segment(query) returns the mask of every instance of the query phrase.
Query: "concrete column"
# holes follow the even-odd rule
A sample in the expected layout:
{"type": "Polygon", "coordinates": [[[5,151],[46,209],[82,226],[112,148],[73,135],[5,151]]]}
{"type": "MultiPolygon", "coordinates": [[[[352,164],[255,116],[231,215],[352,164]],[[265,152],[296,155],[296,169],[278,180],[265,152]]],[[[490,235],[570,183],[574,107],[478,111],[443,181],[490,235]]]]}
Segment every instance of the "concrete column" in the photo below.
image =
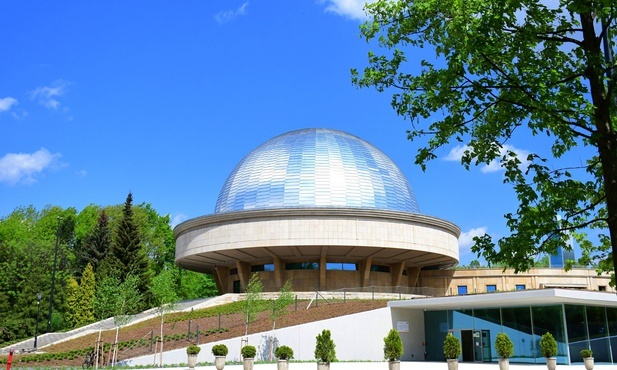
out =
{"type": "Polygon", "coordinates": [[[390,265],[392,286],[400,286],[403,274],[404,267],[404,263],[403,261],[390,265]]]}
{"type": "Polygon", "coordinates": [[[323,290],[322,291],[326,290],[326,261],[326,257],[323,253],[320,257],[319,266],[319,290],[323,290]]]}
{"type": "MultiPolygon", "coordinates": [[[[407,268],[408,282],[408,286],[414,288],[417,286],[421,269],[421,267],[409,267],[411,268],[407,268]]],[[[444,287],[447,288],[447,286],[444,287]]]]}
{"type": "Polygon", "coordinates": [[[284,264],[281,259],[275,256],[273,257],[274,271],[275,281],[277,290],[281,289],[283,285],[283,276],[284,264]]]}
{"type": "Polygon", "coordinates": [[[218,291],[221,294],[229,293],[229,267],[221,266],[215,266],[215,272],[214,276],[218,291]]]}
{"type": "Polygon", "coordinates": [[[369,285],[370,281],[370,272],[372,261],[372,257],[367,257],[365,260],[361,261],[360,266],[361,272],[360,270],[361,276],[361,286],[364,287],[369,285]]]}
{"type": "Polygon", "coordinates": [[[250,278],[250,266],[248,263],[237,260],[236,265],[238,270],[238,274],[240,279],[241,287],[242,291],[245,292],[250,278]]]}

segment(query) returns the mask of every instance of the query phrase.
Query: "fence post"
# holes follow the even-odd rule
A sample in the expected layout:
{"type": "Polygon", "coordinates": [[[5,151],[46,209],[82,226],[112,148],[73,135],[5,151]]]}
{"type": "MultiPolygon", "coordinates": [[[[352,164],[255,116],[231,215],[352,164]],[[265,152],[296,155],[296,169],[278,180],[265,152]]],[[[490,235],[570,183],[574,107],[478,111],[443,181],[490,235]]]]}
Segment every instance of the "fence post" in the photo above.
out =
{"type": "Polygon", "coordinates": [[[372,298],[373,301],[374,299],[374,286],[371,286],[372,298]]]}
{"type": "Polygon", "coordinates": [[[402,298],[401,291],[401,286],[397,287],[399,288],[399,300],[403,299],[402,298]]]}
{"type": "Polygon", "coordinates": [[[344,303],[346,303],[346,288],[343,289],[344,295],[344,303]]]}
{"type": "Polygon", "coordinates": [[[220,332],[221,328],[221,315],[223,314],[219,313],[218,324],[218,329],[220,332]]]}
{"type": "Polygon", "coordinates": [[[199,344],[199,324],[196,324],[196,344],[199,344]]]}
{"type": "Polygon", "coordinates": [[[187,341],[189,341],[190,343],[191,337],[191,327],[192,321],[190,318],[188,322],[188,326],[187,341]]]}
{"type": "Polygon", "coordinates": [[[318,304],[319,294],[317,290],[316,295],[316,300],[315,298],[316,307],[318,307],[318,304]]]}
{"type": "Polygon", "coordinates": [[[152,329],[150,335],[151,333],[150,338],[150,352],[153,352],[154,338],[154,334],[153,336],[154,329],[152,329]]]}
{"type": "Polygon", "coordinates": [[[295,310],[297,313],[298,307],[298,295],[295,295],[295,310]]]}

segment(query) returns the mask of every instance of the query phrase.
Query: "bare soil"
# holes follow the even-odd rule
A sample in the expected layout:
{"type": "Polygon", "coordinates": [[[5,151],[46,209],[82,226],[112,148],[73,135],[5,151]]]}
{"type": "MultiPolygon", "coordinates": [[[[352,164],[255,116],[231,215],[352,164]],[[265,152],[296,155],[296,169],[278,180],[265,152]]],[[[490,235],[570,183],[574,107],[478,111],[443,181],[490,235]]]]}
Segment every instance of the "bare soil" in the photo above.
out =
{"type": "MultiPolygon", "coordinates": [[[[187,347],[189,343],[188,339],[178,337],[189,332],[189,324],[193,339],[198,325],[200,332],[219,330],[219,321],[223,332],[199,336],[199,344],[209,343],[245,335],[245,325],[242,313],[236,313],[221,316],[179,321],[164,324],[163,333],[168,336],[179,338],[167,340],[163,343],[164,351],[187,347]]],[[[277,328],[287,327],[386,307],[387,300],[350,300],[346,302],[323,304],[306,310],[307,302],[298,302],[297,312],[294,303],[289,308],[289,312],[276,323],[277,328]]],[[[160,335],[160,318],[154,318],[123,328],[119,331],[118,342],[146,340],[148,344],[144,346],[136,346],[119,350],[118,360],[126,359],[154,353],[150,349],[151,337],[160,335]]],[[[39,353],[64,353],[94,347],[99,333],[93,333],[76,339],[41,348],[39,353]]],[[[25,357],[34,355],[14,355],[12,367],[41,367],[82,366],[84,355],[78,355],[73,360],[67,359],[59,360],[55,359],[38,362],[25,362],[25,357]]],[[[268,331],[272,329],[272,322],[269,318],[269,312],[265,311],[258,314],[256,320],[249,325],[249,334],[268,331]]],[[[115,338],[115,329],[102,332],[101,341],[108,344],[113,343],[115,338]]],[[[111,354],[108,352],[103,355],[107,363],[111,354]]]]}

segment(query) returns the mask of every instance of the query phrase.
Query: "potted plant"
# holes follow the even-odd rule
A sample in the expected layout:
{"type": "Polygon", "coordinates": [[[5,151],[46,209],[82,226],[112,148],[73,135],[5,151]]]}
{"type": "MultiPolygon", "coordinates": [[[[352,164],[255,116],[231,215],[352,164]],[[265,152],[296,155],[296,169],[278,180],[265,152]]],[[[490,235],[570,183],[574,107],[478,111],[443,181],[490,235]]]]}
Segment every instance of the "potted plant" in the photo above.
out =
{"type": "Polygon", "coordinates": [[[514,347],[513,343],[510,339],[506,333],[498,333],[496,337],[495,346],[496,351],[499,356],[499,370],[505,370],[509,369],[509,358],[513,355],[514,351],[514,347]]]}
{"type": "Polygon", "coordinates": [[[289,347],[284,345],[276,348],[275,352],[275,356],[277,359],[277,370],[288,370],[289,363],[289,359],[293,358],[293,350],[289,347]]]}
{"type": "Polygon", "coordinates": [[[546,358],[547,366],[549,370],[556,370],[556,363],[557,347],[557,343],[553,336],[548,332],[541,336],[539,343],[540,349],[542,355],[546,358]]]}
{"type": "Polygon", "coordinates": [[[335,342],[331,339],[331,335],[330,330],[324,329],[321,333],[317,335],[316,340],[316,349],[315,347],[314,355],[317,360],[317,370],[328,370],[330,367],[330,362],[335,361],[335,342]]]}
{"type": "Polygon", "coordinates": [[[188,359],[188,365],[190,369],[192,369],[196,366],[197,360],[197,356],[201,350],[201,347],[198,346],[193,343],[191,343],[187,348],[186,353],[187,351],[188,359]]]}
{"type": "Polygon", "coordinates": [[[212,353],[215,357],[215,366],[217,370],[221,370],[224,368],[226,355],[228,354],[228,349],[226,345],[222,344],[217,344],[212,347],[212,353]]]}
{"type": "Polygon", "coordinates": [[[594,367],[594,362],[593,353],[591,349],[584,349],[580,351],[580,355],[581,355],[584,361],[584,365],[586,370],[592,370],[594,367]]]}
{"type": "Polygon", "coordinates": [[[253,368],[254,359],[257,352],[256,348],[251,345],[247,345],[241,348],[241,354],[243,358],[243,364],[244,370],[252,370],[253,368]]]}
{"type": "Polygon", "coordinates": [[[452,333],[448,333],[445,339],[443,349],[444,353],[444,357],[445,357],[448,363],[448,370],[458,370],[458,358],[462,352],[461,347],[459,339],[455,337],[452,333]]]}
{"type": "Polygon", "coordinates": [[[391,329],[388,334],[384,339],[384,356],[389,362],[389,370],[400,370],[400,359],[404,352],[403,345],[402,341],[398,332],[396,329],[391,329]]]}

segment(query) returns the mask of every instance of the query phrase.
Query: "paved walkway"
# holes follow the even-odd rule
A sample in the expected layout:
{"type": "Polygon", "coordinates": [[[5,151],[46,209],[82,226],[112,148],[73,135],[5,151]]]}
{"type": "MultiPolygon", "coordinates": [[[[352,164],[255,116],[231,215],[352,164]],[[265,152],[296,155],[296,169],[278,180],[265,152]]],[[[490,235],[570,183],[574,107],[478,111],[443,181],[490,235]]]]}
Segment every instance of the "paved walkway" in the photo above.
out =
{"type": "MultiPolygon", "coordinates": [[[[388,370],[388,362],[337,362],[331,364],[331,370],[388,370]]],[[[447,364],[444,362],[401,362],[401,370],[447,370],[447,364]]],[[[497,363],[484,363],[480,364],[474,363],[459,363],[459,370],[496,370],[499,368],[497,363]]],[[[509,370],[546,370],[547,368],[545,364],[537,365],[510,364],[509,370]]],[[[312,362],[307,362],[297,363],[291,362],[289,366],[289,370],[316,370],[316,363],[312,362]]],[[[253,370],[277,370],[277,364],[255,364],[253,370]]],[[[557,365],[557,370],[561,369],[566,370],[584,370],[585,366],[581,365],[557,365]]],[[[608,365],[596,364],[594,370],[617,370],[617,365],[608,365]]],[[[243,365],[225,365],[225,370],[243,370],[243,365]]],[[[197,366],[195,370],[215,370],[214,364],[209,366],[197,366]]],[[[187,367],[165,368],[165,370],[187,370],[187,367]]]]}

